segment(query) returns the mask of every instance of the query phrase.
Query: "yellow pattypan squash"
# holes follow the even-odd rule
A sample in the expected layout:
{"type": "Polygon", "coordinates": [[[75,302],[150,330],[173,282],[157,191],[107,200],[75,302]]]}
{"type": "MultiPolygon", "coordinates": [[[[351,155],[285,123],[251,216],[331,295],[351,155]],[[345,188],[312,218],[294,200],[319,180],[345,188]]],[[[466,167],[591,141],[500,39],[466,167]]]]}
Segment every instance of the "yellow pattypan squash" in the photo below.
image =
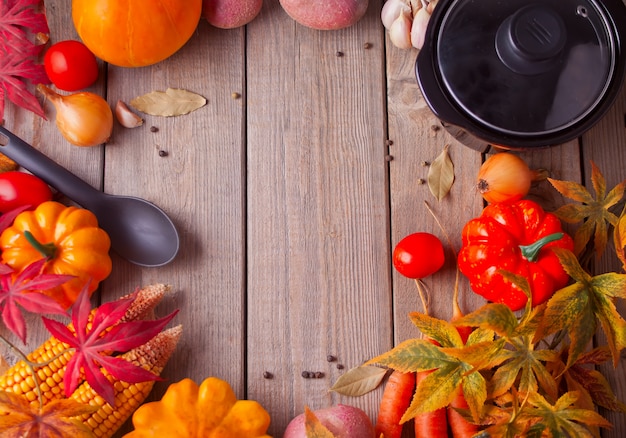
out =
{"type": "Polygon", "coordinates": [[[35,210],[19,213],[11,226],[4,230],[0,236],[0,249],[2,253],[2,261],[18,272],[43,257],[49,259],[44,268],[44,273],[70,275],[76,277],[61,285],[43,292],[56,300],[65,308],[69,308],[74,302],[85,285],[89,282],[88,289],[90,294],[97,288],[99,283],[109,275],[112,269],[112,262],[109,255],[110,241],[108,234],[98,226],[97,217],[88,210],[72,206],[67,206],[54,201],[41,203],[35,210]]]}
{"type": "Polygon", "coordinates": [[[132,418],[134,430],[123,437],[128,438],[165,437],[172,438],[270,438],[266,433],[270,423],[270,416],[258,402],[250,400],[238,400],[230,385],[223,380],[210,376],[199,385],[187,378],[170,385],[161,400],[144,404],[135,411],[132,418]]]}

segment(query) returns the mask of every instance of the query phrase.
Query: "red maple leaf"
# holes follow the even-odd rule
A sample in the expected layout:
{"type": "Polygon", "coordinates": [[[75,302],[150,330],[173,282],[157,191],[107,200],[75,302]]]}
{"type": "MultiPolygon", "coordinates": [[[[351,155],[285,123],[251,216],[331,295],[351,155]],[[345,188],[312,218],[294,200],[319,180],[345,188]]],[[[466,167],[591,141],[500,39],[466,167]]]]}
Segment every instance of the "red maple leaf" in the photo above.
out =
{"type": "Polygon", "coordinates": [[[43,46],[34,42],[34,35],[38,33],[50,33],[45,14],[40,12],[41,0],[1,0],[0,5],[0,120],[3,120],[4,113],[5,97],[14,103],[44,118],[44,112],[37,98],[29,91],[28,86],[34,84],[50,82],[46,75],[43,65],[37,62],[37,58],[43,46]]]}
{"type": "Polygon", "coordinates": [[[44,323],[49,332],[58,339],[74,348],[75,352],[67,364],[64,379],[65,394],[68,398],[81,383],[83,374],[90,386],[113,407],[115,398],[113,385],[102,372],[101,367],[118,380],[130,383],[136,383],[160,379],[161,377],[110,353],[114,352],[123,353],[144,344],[155,336],[168,324],[178,311],[158,320],[147,320],[119,322],[136,297],[136,293],[127,299],[106,303],[97,308],[91,324],[89,324],[91,309],[87,288],[83,290],[72,307],[72,330],[60,322],[43,318],[44,323]]]}
{"type": "Polygon", "coordinates": [[[0,263],[0,307],[3,323],[17,336],[25,343],[26,339],[26,323],[18,305],[32,313],[43,314],[52,314],[65,315],[66,311],[55,300],[39,291],[55,287],[66,282],[73,277],[69,275],[43,274],[42,269],[47,260],[41,259],[32,263],[18,274],[6,265],[0,263]]]}

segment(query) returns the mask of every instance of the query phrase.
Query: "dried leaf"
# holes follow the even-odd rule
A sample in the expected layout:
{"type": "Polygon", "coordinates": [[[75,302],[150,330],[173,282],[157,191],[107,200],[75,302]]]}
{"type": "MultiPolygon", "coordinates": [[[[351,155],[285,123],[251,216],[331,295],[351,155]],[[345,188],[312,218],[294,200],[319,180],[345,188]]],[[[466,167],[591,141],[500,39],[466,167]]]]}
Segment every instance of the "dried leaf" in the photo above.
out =
{"type": "Polygon", "coordinates": [[[584,186],[576,182],[560,181],[548,178],[549,182],[564,196],[580,203],[581,204],[568,204],[559,208],[555,213],[559,218],[566,222],[572,223],[585,222],[576,231],[574,236],[575,246],[575,254],[580,255],[593,235],[594,239],[594,247],[598,257],[604,252],[608,238],[608,229],[607,224],[616,225],[619,218],[613,213],[608,210],[620,201],[626,191],[626,180],[618,184],[607,194],[605,181],[604,177],[595,163],[591,162],[592,168],[591,182],[597,195],[595,199],[584,186]]]}
{"type": "Polygon", "coordinates": [[[623,270],[626,271],[626,208],[620,216],[615,227],[613,232],[614,244],[616,252],[617,258],[621,261],[623,270]]]}
{"type": "Polygon", "coordinates": [[[409,407],[403,415],[400,422],[403,423],[413,418],[422,413],[431,412],[449,405],[455,397],[458,389],[462,383],[463,375],[467,370],[463,368],[463,364],[457,361],[444,366],[427,375],[416,387],[414,396],[409,407]]]}
{"type": "Polygon", "coordinates": [[[207,102],[205,98],[195,93],[185,90],[168,88],[165,92],[159,91],[154,91],[135,98],[130,101],[130,105],[139,111],[152,115],[169,117],[170,116],[177,116],[187,114],[204,106],[207,102]]]}
{"type": "Polygon", "coordinates": [[[531,393],[528,399],[529,403],[522,410],[522,416],[528,416],[539,419],[544,433],[547,428],[547,434],[542,436],[560,436],[593,437],[593,435],[586,426],[596,426],[610,428],[611,424],[596,412],[591,410],[576,408],[575,403],[579,397],[578,392],[568,392],[561,396],[554,405],[550,404],[545,398],[536,393],[531,393]]]}
{"type": "Polygon", "coordinates": [[[597,370],[577,365],[573,365],[567,372],[569,377],[577,382],[590,396],[594,403],[607,409],[619,412],[626,412],[626,405],[618,400],[606,378],[597,370]]]}
{"type": "Polygon", "coordinates": [[[380,364],[402,372],[410,372],[427,371],[441,367],[451,362],[458,363],[456,359],[442,352],[438,347],[428,340],[420,339],[410,339],[400,343],[391,350],[376,357],[366,362],[366,365],[376,364],[380,364]]]}
{"type": "Polygon", "coordinates": [[[440,201],[448,194],[454,181],[454,166],[449,156],[448,151],[450,146],[446,145],[441,153],[430,165],[427,179],[429,188],[432,194],[440,201]]]}
{"type": "Polygon", "coordinates": [[[429,338],[434,340],[440,345],[444,347],[460,347],[464,344],[458,331],[450,322],[432,317],[426,314],[416,312],[412,312],[408,315],[410,319],[417,328],[429,338]]]}
{"type": "Polygon", "coordinates": [[[387,373],[386,369],[374,366],[360,366],[351,369],[339,377],[330,390],[346,396],[360,396],[372,391],[378,387],[387,373]]]}
{"type": "Polygon", "coordinates": [[[313,412],[305,405],[305,432],[307,438],[334,438],[334,436],[320,421],[313,412]]]}
{"type": "Polygon", "coordinates": [[[576,282],[556,292],[548,302],[542,322],[536,335],[537,340],[547,335],[562,330],[567,330],[571,342],[568,354],[567,367],[572,366],[586,350],[595,332],[598,320],[607,338],[607,344],[612,354],[614,366],[618,365],[621,350],[626,347],[626,322],[616,309],[614,298],[626,299],[626,274],[608,273],[592,277],[583,270],[575,256],[569,252],[555,247],[554,251],[566,271],[576,282]]]}

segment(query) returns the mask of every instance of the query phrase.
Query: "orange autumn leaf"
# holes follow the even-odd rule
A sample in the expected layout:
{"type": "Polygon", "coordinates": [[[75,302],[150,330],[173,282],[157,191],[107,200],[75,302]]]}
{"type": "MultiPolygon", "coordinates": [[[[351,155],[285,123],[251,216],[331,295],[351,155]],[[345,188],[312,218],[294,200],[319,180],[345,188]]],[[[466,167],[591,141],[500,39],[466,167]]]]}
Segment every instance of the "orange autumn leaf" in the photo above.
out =
{"type": "Polygon", "coordinates": [[[576,223],[583,222],[574,234],[575,248],[574,253],[580,255],[593,235],[596,254],[600,256],[605,250],[608,239],[608,224],[615,226],[618,221],[618,217],[608,210],[622,199],[626,190],[626,180],[622,181],[607,193],[606,181],[599,169],[592,160],[591,164],[592,168],[591,181],[597,198],[592,196],[588,189],[581,184],[569,181],[561,181],[549,178],[548,180],[562,195],[580,203],[578,204],[566,204],[555,211],[556,215],[562,220],[569,223],[576,223]]]}
{"type": "Polygon", "coordinates": [[[334,438],[333,433],[328,430],[321,422],[314,413],[314,412],[309,409],[308,406],[305,406],[305,430],[307,438],[334,438]]]}
{"type": "Polygon", "coordinates": [[[622,264],[622,269],[626,272],[626,207],[620,216],[614,228],[613,236],[614,238],[614,244],[616,252],[618,258],[622,264]]]}
{"type": "Polygon", "coordinates": [[[93,437],[91,431],[83,425],[78,416],[93,413],[98,407],[83,404],[71,399],[61,399],[53,401],[40,408],[31,406],[26,398],[6,391],[0,391],[0,414],[0,428],[3,432],[3,436],[26,436],[34,438],[47,438],[63,436],[70,436],[74,438],[84,438],[93,437]]]}

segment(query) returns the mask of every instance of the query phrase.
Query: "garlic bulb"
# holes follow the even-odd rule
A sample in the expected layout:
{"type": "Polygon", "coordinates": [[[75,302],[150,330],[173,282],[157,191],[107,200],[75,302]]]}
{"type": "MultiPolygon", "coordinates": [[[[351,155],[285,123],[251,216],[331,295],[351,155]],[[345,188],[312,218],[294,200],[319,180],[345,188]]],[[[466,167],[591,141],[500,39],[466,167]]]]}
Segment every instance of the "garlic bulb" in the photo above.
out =
{"type": "Polygon", "coordinates": [[[59,130],[66,140],[77,146],[93,146],[104,143],[111,137],[113,125],[113,113],[107,102],[99,95],[89,92],[81,92],[68,95],[60,95],[45,85],[39,84],[36,89],[51,101],[56,110],[56,123],[59,130]]]}
{"type": "Polygon", "coordinates": [[[397,47],[403,49],[415,48],[421,49],[425,41],[426,31],[430,17],[439,0],[387,0],[383,6],[381,13],[381,19],[384,26],[388,31],[392,43],[397,47]]]}
{"type": "Polygon", "coordinates": [[[411,7],[407,4],[405,0],[387,0],[383,6],[381,13],[381,20],[385,28],[388,30],[390,29],[394,21],[399,17],[402,12],[411,12],[411,7]]]}

